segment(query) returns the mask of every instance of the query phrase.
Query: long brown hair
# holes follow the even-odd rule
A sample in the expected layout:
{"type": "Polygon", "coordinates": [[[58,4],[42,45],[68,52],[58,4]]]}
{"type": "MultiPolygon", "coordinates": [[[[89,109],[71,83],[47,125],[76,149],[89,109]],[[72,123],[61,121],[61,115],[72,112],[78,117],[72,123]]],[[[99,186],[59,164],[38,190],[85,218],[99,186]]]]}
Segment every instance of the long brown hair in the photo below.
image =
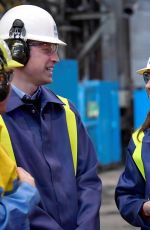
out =
{"type": "Polygon", "coordinates": [[[137,138],[139,141],[139,136],[142,131],[143,133],[146,129],[150,128],[150,110],[147,114],[147,116],[144,122],[139,130],[138,135],[137,133],[137,138]]]}

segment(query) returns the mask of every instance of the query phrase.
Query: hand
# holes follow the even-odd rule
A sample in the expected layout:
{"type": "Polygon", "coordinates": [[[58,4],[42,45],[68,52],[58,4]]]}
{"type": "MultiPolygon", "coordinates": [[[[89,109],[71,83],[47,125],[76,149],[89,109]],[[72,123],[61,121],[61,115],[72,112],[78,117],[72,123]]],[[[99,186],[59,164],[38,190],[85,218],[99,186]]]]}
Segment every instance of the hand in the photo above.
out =
{"type": "Polygon", "coordinates": [[[35,187],[35,182],[33,177],[26,171],[22,168],[21,167],[17,167],[17,170],[18,176],[20,180],[20,181],[29,183],[31,185],[35,187]]]}
{"type": "Polygon", "coordinates": [[[148,201],[144,203],[143,206],[143,211],[145,216],[150,216],[150,201],[148,201]]]}

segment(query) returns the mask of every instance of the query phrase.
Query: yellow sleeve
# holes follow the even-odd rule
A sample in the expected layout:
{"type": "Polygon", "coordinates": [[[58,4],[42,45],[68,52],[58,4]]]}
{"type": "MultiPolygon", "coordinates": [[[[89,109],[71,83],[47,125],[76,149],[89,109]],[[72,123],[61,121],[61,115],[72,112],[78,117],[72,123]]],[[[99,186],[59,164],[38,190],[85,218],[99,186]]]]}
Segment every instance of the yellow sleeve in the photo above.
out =
{"type": "Polygon", "coordinates": [[[11,192],[14,188],[15,184],[17,180],[16,164],[15,163],[8,155],[5,150],[3,146],[2,148],[2,145],[0,145],[0,189],[5,192],[11,192]]]}

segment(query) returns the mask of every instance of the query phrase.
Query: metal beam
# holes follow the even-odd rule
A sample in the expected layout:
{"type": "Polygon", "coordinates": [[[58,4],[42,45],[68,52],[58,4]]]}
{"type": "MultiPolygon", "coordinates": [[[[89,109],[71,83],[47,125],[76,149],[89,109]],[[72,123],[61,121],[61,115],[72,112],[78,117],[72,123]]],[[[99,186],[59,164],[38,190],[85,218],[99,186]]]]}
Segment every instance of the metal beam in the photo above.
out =
{"type": "Polygon", "coordinates": [[[103,32],[106,28],[107,27],[106,23],[110,23],[109,22],[110,19],[108,18],[104,21],[103,21],[102,25],[99,27],[98,28],[95,32],[85,44],[83,48],[80,52],[78,56],[77,57],[77,58],[80,62],[85,56],[93,47],[97,42],[100,37],[103,33],[103,32]]]}

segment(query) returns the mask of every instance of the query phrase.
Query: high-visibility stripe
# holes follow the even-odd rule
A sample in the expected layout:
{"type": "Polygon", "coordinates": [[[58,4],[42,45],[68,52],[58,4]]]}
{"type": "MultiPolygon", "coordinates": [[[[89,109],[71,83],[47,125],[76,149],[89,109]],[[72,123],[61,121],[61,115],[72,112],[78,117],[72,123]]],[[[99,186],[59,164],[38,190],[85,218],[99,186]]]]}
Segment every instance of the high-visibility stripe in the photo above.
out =
{"type": "Polygon", "coordinates": [[[68,131],[70,142],[72,154],[73,161],[75,174],[76,176],[77,164],[77,131],[76,120],[74,112],[71,110],[67,99],[60,96],[58,96],[63,103],[64,103],[64,107],[66,115],[66,120],[68,131]]]}
{"type": "Polygon", "coordinates": [[[3,119],[1,115],[0,116],[0,124],[1,128],[0,137],[0,142],[3,147],[9,155],[10,158],[15,162],[16,162],[12,146],[10,138],[9,133],[3,119]]]}
{"type": "Polygon", "coordinates": [[[144,132],[141,132],[139,136],[139,141],[137,138],[137,133],[140,131],[138,130],[135,132],[134,132],[133,136],[132,134],[133,140],[134,142],[136,147],[132,157],[143,177],[145,180],[145,174],[144,167],[142,159],[142,141],[144,136],[144,132]]]}

